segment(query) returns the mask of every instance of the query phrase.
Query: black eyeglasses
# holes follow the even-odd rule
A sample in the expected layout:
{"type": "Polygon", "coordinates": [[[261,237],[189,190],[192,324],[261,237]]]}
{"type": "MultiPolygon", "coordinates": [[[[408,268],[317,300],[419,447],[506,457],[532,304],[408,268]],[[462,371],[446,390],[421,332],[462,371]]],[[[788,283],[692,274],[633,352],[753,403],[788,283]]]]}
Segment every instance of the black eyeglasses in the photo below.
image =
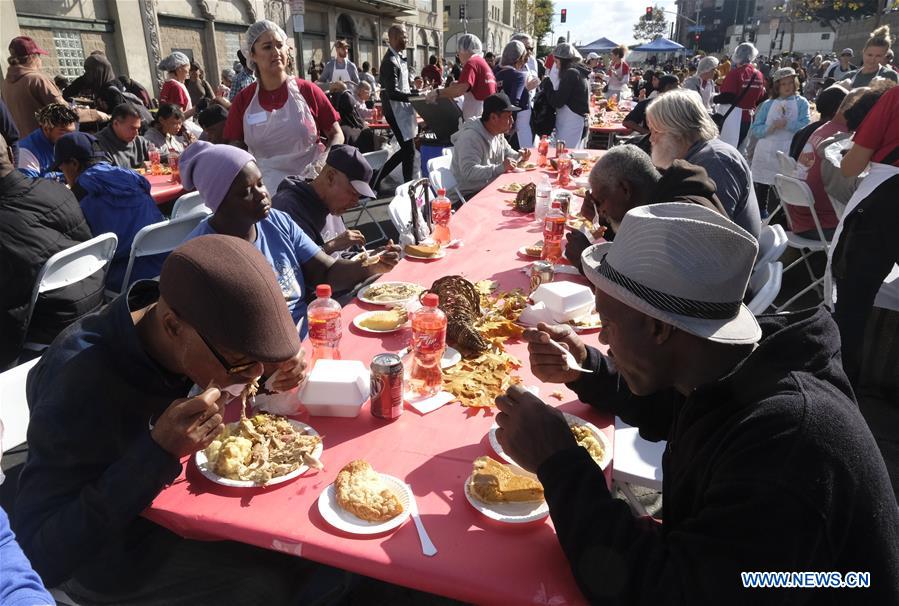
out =
{"type": "Polygon", "coordinates": [[[258,362],[251,362],[235,365],[231,365],[199,331],[196,332],[209,350],[223,367],[228,375],[238,374],[245,371],[254,366],[258,362]]]}

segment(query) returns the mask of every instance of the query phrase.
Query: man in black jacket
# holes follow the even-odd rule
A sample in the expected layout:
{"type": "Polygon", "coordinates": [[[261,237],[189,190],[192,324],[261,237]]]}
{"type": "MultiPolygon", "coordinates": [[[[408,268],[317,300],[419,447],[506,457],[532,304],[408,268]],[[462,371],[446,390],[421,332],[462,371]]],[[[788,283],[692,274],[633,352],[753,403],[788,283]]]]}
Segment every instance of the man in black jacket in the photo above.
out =
{"type": "MultiPolygon", "coordinates": [[[[92,234],[76,198],[64,185],[52,180],[28,178],[13,167],[5,140],[0,136],[0,369],[16,360],[25,337],[25,326],[27,310],[35,283],[43,265],[52,255],[90,239],[92,234]]],[[[49,343],[60,331],[83,315],[96,310],[103,304],[103,273],[99,273],[75,284],[40,295],[28,329],[28,338],[39,343],[49,343]]]]}
{"type": "Polygon", "coordinates": [[[602,472],[586,450],[577,445],[561,413],[517,386],[498,399],[497,439],[514,461],[539,475],[559,540],[583,594],[592,604],[899,604],[899,512],[879,449],[858,409],[840,364],[837,328],[824,309],[763,317],[758,322],[741,302],[758,247],[750,235],[719,214],[696,205],[658,204],[636,208],[625,216],[615,242],[593,246],[583,254],[585,270],[596,291],[596,305],[604,323],[600,338],[607,354],[588,348],[566,327],[539,326],[526,332],[533,375],[546,382],[566,382],[581,400],[638,427],[645,439],[668,439],[663,461],[665,517],[661,526],[633,517],[626,503],[611,497],[602,472]],[[870,588],[832,590],[756,589],[743,572],[869,572],[870,588]],[[563,343],[591,374],[572,371],[550,340],[563,343]]]}
{"type": "Polygon", "coordinates": [[[412,180],[415,153],[414,138],[417,133],[416,113],[408,99],[417,95],[419,91],[410,89],[408,68],[403,54],[406,48],[407,36],[405,28],[400,25],[392,25],[388,31],[389,47],[382,60],[379,73],[383,114],[395,136],[400,149],[389,158],[382,169],[375,185],[376,192],[381,179],[390,174],[401,162],[404,182],[412,180]]]}
{"type": "MultiPolygon", "coordinates": [[[[716,186],[703,168],[681,160],[675,160],[667,170],[659,171],[652,163],[650,156],[636,146],[625,145],[611,148],[594,164],[589,177],[590,189],[585,195],[580,214],[597,224],[612,228],[601,233],[610,240],[627,212],[633,208],[659,202],[680,202],[698,204],[727,216],[725,211],[716,194],[716,186]]],[[[565,256],[576,267],[581,268],[581,254],[591,242],[581,231],[573,230],[567,236],[565,256]]]]}

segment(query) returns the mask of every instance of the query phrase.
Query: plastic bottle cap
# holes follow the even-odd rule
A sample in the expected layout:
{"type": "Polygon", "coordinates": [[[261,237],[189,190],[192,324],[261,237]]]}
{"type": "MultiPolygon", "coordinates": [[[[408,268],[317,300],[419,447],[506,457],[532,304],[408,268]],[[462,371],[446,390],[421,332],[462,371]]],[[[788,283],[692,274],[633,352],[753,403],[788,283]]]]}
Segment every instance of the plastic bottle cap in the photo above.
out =
{"type": "Polygon", "coordinates": [[[442,197],[445,196],[446,192],[447,191],[443,188],[439,188],[437,191],[438,196],[442,197]]]}
{"type": "Polygon", "coordinates": [[[330,298],[332,294],[332,287],[328,284],[321,284],[316,287],[316,298],[330,298]]]}
{"type": "Polygon", "coordinates": [[[428,293],[423,297],[422,302],[424,306],[429,307],[437,307],[439,304],[439,296],[434,293],[428,293]]]}

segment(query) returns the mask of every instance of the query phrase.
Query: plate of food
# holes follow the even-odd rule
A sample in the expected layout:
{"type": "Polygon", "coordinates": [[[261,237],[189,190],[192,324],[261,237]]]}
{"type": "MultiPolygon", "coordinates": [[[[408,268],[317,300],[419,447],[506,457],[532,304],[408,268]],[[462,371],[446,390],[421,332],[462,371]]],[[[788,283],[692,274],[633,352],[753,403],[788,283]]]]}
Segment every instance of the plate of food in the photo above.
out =
{"type": "Polygon", "coordinates": [[[522,171],[531,171],[536,170],[537,166],[534,162],[526,162],[517,166],[517,170],[522,171]]]}
{"type": "Polygon", "coordinates": [[[418,298],[425,288],[416,284],[405,282],[393,281],[391,282],[380,282],[369,285],[361,289],[357,294],[357,298],[362,302],[374,305],[389,305],[402,304],[414,299],[418,298]]]}
{"type": "Polygon", "coordinates": [[[423,243],[421,244],[407,244],[404,248],[404,255],[409,258],[426,260],[431,259],[438,259],[446,256],[446,249],[435,243],[423,243]]]}
{"type": "Polygon", "coordinates": [[[393,308],[395,309],[370,311],[357,315],[352,321],[354,326],[364,332],[375,334],[382,334],[394,332],[404,327],[408,324],[408,312],[403,308],[393,308]]]}
{"type": "Polygon", "coordinates": [[[487,517],[498,522],[516,524],[534,522],[546,518],[550,512],[544,497],[543,487],[535,475],[513,464],[505,465],[485,455],[474,461],[471,475],[466,479],[464,487],[466,499],[478,511],[487,517]]]}
{"type": "MultiPolygon", "coordinates": [[[[563,412],[565,419],[575,438],[582,447],[586,448],[599,467],[604,470],[612,460],[612,447],[604,433],[591,423],[575,415],[563,412]]],[[[515,465],[515,461],[506,453],[496,438],[496,430],[498,426],[494,423],[488,434],[488,439],[491,446],[496,453],[502,459],[508,463],[515,465]]]]}
{"type": "MultiPolygon", "coordinates": [[[[454,348],[449,346],[446,346],[441,359],[441,368],[444,369],[450,368],[456,365],[462,360],[462,356],[460,352],[454,348]]],[[[408,348],[401,353],[401,356],[405,359],[412,353],[408,348]]]]}
{"type": "Polygon", "coordinates": [[[567,323],[578,333],[583,333],[598,330],[602,328],[602,323],[599,315],[595,310],[588,314],[571,320],[567,323]]]}
{"type": "Polygon", "coordinates": [[[349,533],[363,535],[374,535],[398,528],[409,518],[413,496],[407,484],[395,477],[375,471],[368,461],[355,460],[344,466],[333,483],[322,492],[318,500],[318,509],[325,521],[335,528],[349,533]]]}
{"type": "Polygon", "coordinates": [[[573,196],[574,195],[580,197],[585,197],[587,190],[585,187],[579,187],[572,191],[573,196]]]}
{"type": "Polygon", "coordinates": [[[520,247],[517,252],[521,256],[529,258],[538,259],[542,258],[543,241],[541,240],[531,245],[525,246],[520,247]]]}
{"type": "Polygon", "coordinates": [[[570,215],[566,222],[566,226],[573,230],[579,230],[586,229],[591,232],[593,231],[593,222],[580,215],[570,215]]]}
{"type": "Polygon", "coordinates": [[[514,182],[512,183],[506,184],[497,189],[499,191],[505,193],[517,193],[527,185],[525,184],[514,182]]]}
{"type": "Polygon", "coordinates": [[[250,417],[245,417],[237,422],[227,424],[221,434],[205,449],[195,453],[195,462],[201,474],[215,483],[231,487],[249,487],[268,486],[286,482],[303,474],[311,467],[322,469],[320,460],[323,450],[322,439],[312,426],[278,415],[260,413],[250,417]]]}

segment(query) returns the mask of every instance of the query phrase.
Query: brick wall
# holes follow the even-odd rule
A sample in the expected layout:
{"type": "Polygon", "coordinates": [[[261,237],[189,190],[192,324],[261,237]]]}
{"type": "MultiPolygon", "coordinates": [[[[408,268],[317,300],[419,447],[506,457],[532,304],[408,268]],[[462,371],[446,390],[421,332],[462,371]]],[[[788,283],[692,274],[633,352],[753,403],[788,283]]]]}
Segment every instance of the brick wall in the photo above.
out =
{"type": "Polygon", "coordinates": [[[160,26],[160,42],[162,55],[163,57],[171,53],[173,49],[192,49],[194,59],[198,61],[205,67],[206,61],[205,47],[202,42],[203,32],[198,29],[169,26],[160,26]]]}

